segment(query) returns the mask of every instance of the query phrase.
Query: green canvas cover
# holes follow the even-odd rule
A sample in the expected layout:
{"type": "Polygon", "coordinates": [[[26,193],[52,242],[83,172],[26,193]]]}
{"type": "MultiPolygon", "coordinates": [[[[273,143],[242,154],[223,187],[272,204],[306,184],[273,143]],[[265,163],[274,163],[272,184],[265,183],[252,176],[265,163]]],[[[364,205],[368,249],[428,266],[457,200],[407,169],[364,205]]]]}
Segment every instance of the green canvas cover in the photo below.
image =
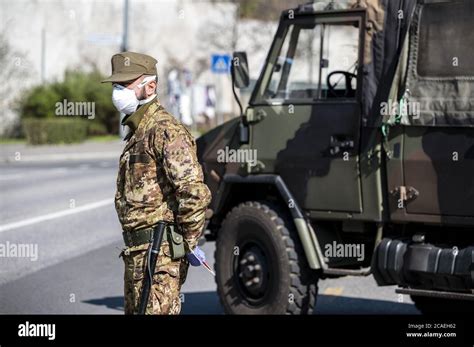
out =
{"type": "Polygon", "coordinates": [[[470,127],[474,125],[474,0],[419,0],[414,11],[408,36],[401,54],[396,75],[390,96],[391,102],[396,101],[398,105],[397,115],[392,113],[386,118],[391,123],[399,122],[404,125],[425,126],[441,126],[470,127]]]}

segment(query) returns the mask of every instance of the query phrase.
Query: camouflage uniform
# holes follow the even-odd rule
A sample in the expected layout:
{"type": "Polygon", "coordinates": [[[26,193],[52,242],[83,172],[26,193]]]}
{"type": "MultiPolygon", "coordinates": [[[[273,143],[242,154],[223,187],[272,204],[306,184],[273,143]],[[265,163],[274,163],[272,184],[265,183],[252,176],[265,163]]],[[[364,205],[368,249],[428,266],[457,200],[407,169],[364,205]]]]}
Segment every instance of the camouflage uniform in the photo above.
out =
{"type": "MultiPolygon", "coordinates": [[[[176,222],[180,227],[184,240],[186,252],[195,247],[202,233],[205,220],[205,211],[210,201],[210,191],[203,181],[202,169],[197,159],[195,141],[187,129],[163,108],[156,98],[141,107],[133,114],[125,118],[123,123],[131,128],[131,134],[120,158],[115,204],[119,219],[125,232],[134,232],[134,230],[151,227],[159,221],[176,222]]],[[[181,308],[180,289],[185,280],[189,264],[185,258],[171,260],[168,242],[163,240],[154,274],[147,314],[178,314],[181,308]]],[[[127,248],[122,253],[125,264],[125,314],[132,314],[137,312],[142,283],[145,273],[148,244],[127,248]]]]}

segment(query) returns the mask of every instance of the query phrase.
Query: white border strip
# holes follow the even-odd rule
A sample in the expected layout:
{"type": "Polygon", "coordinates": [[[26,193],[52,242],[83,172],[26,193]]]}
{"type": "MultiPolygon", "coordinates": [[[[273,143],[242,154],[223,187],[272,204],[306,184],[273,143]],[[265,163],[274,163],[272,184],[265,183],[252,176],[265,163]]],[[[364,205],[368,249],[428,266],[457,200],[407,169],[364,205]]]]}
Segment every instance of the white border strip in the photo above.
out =
{"type": "Polygon", "coordinates": [[[76,207],[56,212],[39,216],[16,222],[0,225],[0,233],[6,231],[15,229],[34,224],[42,222],[49,220],[60,218],[65,216],[83,212],[86,211],[95,209],[113,203],[113,199],[105,199],[78,207],[76,207]]]}

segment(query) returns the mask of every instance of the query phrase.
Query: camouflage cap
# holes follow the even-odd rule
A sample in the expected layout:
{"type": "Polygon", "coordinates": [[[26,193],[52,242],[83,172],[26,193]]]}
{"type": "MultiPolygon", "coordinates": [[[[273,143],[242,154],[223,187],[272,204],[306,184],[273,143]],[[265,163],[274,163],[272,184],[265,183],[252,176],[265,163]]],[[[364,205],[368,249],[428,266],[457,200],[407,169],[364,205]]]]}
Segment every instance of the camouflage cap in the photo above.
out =
{"type": "Polygon", "coordinates": [[[114,55],[111,60],[112,68],[112,75],[101,82],[123,82],[133,80],[143,75],[157,75],[156,64],[157,60],[150,56],[144,54],[132,52],[123,52],[114,55]]]}

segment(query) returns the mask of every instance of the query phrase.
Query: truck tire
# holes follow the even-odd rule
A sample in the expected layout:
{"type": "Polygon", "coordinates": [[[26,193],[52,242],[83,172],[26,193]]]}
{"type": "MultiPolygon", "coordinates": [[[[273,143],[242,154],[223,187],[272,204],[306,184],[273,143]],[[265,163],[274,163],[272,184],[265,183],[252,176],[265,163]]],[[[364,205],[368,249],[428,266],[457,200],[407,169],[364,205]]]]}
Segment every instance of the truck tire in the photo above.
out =
{"type": "Polygon", "coordinates": [[[472,313],[474,309],[474,301],[449,299],[437,298],[422,296],[416,296],[412,295],[410,296],[416,307],[422,314],[447,313],[468,312],[472,313]]]}
{"type": "Polygon", "coordinates": [[[226,313],[235,314],[312,314],[315,305],[317,294],[317,273],[309,268],[301,245],[296,233],[292,220],[276,207],[265,202],[246,202],[237,206],[230,211],[223,222],[217,236],[215,258],[216,279],[219,297],[226,313]]]}

